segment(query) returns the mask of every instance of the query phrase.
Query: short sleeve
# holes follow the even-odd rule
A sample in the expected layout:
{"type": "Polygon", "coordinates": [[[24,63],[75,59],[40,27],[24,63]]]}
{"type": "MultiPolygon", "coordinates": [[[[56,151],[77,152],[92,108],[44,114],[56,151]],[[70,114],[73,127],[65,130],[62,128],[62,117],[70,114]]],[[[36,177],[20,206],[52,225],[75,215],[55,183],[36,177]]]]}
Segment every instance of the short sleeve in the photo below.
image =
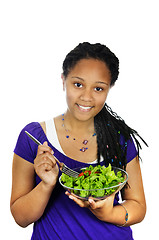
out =
{"type": "Polygon", "coordinates": [[[136,148],[135,144],[132,138],[131,139],[127,141],[127,163],[128,163],[134,159],[138,154],[138,152],[136,148]]]}
{"type": "Polygon", "coordinates": [[[39,123],[33,122],[34,123],[30,123],[23,128],[19,135],[14,151],[14,153],[26,160],[30,162],[30,163],[34,163],[34,160],[36,156],[37,152],[37,150],[38,146],[29,138],[25,132],[26,131],[30,132],[33,136],[37,137],[37,135],[39,140],[42,133],[42,129],[39,123]]]}
{"type": "Polygon", "coordinates": [[[133,138],[131,137],[129,140],[125,141],[125,137],[124,139],[123,135],[120,135],[120,143],[123,150],[124,150],[127,145],[127,154],[126,152],[127,163],[128,163],[134,159],[138,154],[138,152],[135,145],[133,138]]]}

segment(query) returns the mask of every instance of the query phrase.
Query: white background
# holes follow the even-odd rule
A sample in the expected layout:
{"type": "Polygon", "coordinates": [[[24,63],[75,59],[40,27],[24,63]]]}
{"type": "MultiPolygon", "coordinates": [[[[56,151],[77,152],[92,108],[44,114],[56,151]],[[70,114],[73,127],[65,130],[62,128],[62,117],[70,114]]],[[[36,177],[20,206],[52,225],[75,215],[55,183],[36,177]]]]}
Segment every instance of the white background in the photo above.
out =
{"type": "Polygon", "coordinates": [[[149,144],[149,148],[143,147],[141,154],[143,161],[141,165],[147,202],[147,215],[143,222],[132,227],[135,240],[150,238],[157,235],[157,224],[156,217],[158,213],[157,195],[158,183],[157,177],[158,169],[158,109],[158,83],[159,77],[158,70],[159,44],[158,24],[159,20],[157,0],[132,0],[100,0],[96,1],[90,0],[63,0],[53,1],[29,0],[25,1],[21,0],[1,0],[0,5],[0,103],[1,114],[0,123],[1,128],[0,135],[1,158],[0,163],[0,226],[2,239],[17,239],[29,240],[31,235],[32,225],[25,229],[20,228],[14,221],[10,213],[9,204],[10,198],[13,149],[20,131],[27,123],[34,121],[43,121],[63,112],[66,108],[65,99],[60,76],[62,71],[61,65],[66,54],[80,42],[88,41],[92,43],[100,42],[107,45],[120,59],[120,75],[116,84],[109,93],[108,103],[129,125],[137,130],[149,144]]]}

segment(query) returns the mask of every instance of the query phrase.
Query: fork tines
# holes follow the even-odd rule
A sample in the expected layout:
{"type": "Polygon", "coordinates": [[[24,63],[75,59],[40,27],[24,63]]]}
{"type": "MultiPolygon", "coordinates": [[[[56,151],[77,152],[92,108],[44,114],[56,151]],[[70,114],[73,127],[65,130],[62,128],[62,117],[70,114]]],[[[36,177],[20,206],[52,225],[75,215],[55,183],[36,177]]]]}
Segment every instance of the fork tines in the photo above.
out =
{"type": "Polygon", "coordinates": [[[62,172],[69,176],[77,178],[78,177],[79,173],[76,172],[69,168],[65,165],[63,165],[62,170],[62,172]]]}

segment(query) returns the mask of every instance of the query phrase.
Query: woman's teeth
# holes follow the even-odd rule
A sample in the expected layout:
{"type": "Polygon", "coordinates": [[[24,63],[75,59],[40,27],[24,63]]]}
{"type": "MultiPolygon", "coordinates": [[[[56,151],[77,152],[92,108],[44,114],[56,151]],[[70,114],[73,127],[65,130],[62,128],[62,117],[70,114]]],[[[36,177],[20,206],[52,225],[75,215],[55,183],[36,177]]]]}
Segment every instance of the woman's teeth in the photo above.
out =
{"type": "Polygon", "coordinates": [[[84,110],[89,110],[93,107],[87,106],[89,107],[83,106],[78,104],[79,107],[84,110]]]}

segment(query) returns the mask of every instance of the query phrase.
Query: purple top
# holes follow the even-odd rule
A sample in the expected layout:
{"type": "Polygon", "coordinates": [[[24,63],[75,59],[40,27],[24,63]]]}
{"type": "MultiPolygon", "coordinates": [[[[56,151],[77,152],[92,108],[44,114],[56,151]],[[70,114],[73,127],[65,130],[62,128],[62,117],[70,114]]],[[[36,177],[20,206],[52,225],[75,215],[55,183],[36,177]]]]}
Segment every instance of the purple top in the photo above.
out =
{"type": "MultiPolygon", "coordinates": [[[[47,206],[42,216],[39,220],[34,223],[34,227],[32,236],[31,240],[69,240],[79,240],[83,239],[98,240],[102,240],[106,239],[113,240],[133,240],[131,227],[118,227],[112,224],[99,220],[89,209],[80,207],[65,195],[65,191],[58,181],[53,191],[47,206]]],[[[24,133],[27,131],[37,138],[42,144],[45,141],[47,141],[49,146],[53,149],[55,155],[60,161],[65,163],[68,167],[72,168],[85,167],[91,165],[89,164],[80,162],[72,159],[66,156],[55,148],[51,144],[48,140],[41,126],[38,122],[34,122],[29,124],[22,130],[20,134],[15,148],[14,153],[33,164],[36,156],[38,146],[24,133]]],[[[136,157],[137,153],[134,143],[132,141],[128,141],[127,152],[127,161],[129,162],[136,157]]],[[[113,205],[118,205],[119,198],[117,194],[113,205]]],[[[36,174],[36,186],[41,180],[36,174]]],[[[90,164],[95,166],[97,164],[90,164]]]]}

